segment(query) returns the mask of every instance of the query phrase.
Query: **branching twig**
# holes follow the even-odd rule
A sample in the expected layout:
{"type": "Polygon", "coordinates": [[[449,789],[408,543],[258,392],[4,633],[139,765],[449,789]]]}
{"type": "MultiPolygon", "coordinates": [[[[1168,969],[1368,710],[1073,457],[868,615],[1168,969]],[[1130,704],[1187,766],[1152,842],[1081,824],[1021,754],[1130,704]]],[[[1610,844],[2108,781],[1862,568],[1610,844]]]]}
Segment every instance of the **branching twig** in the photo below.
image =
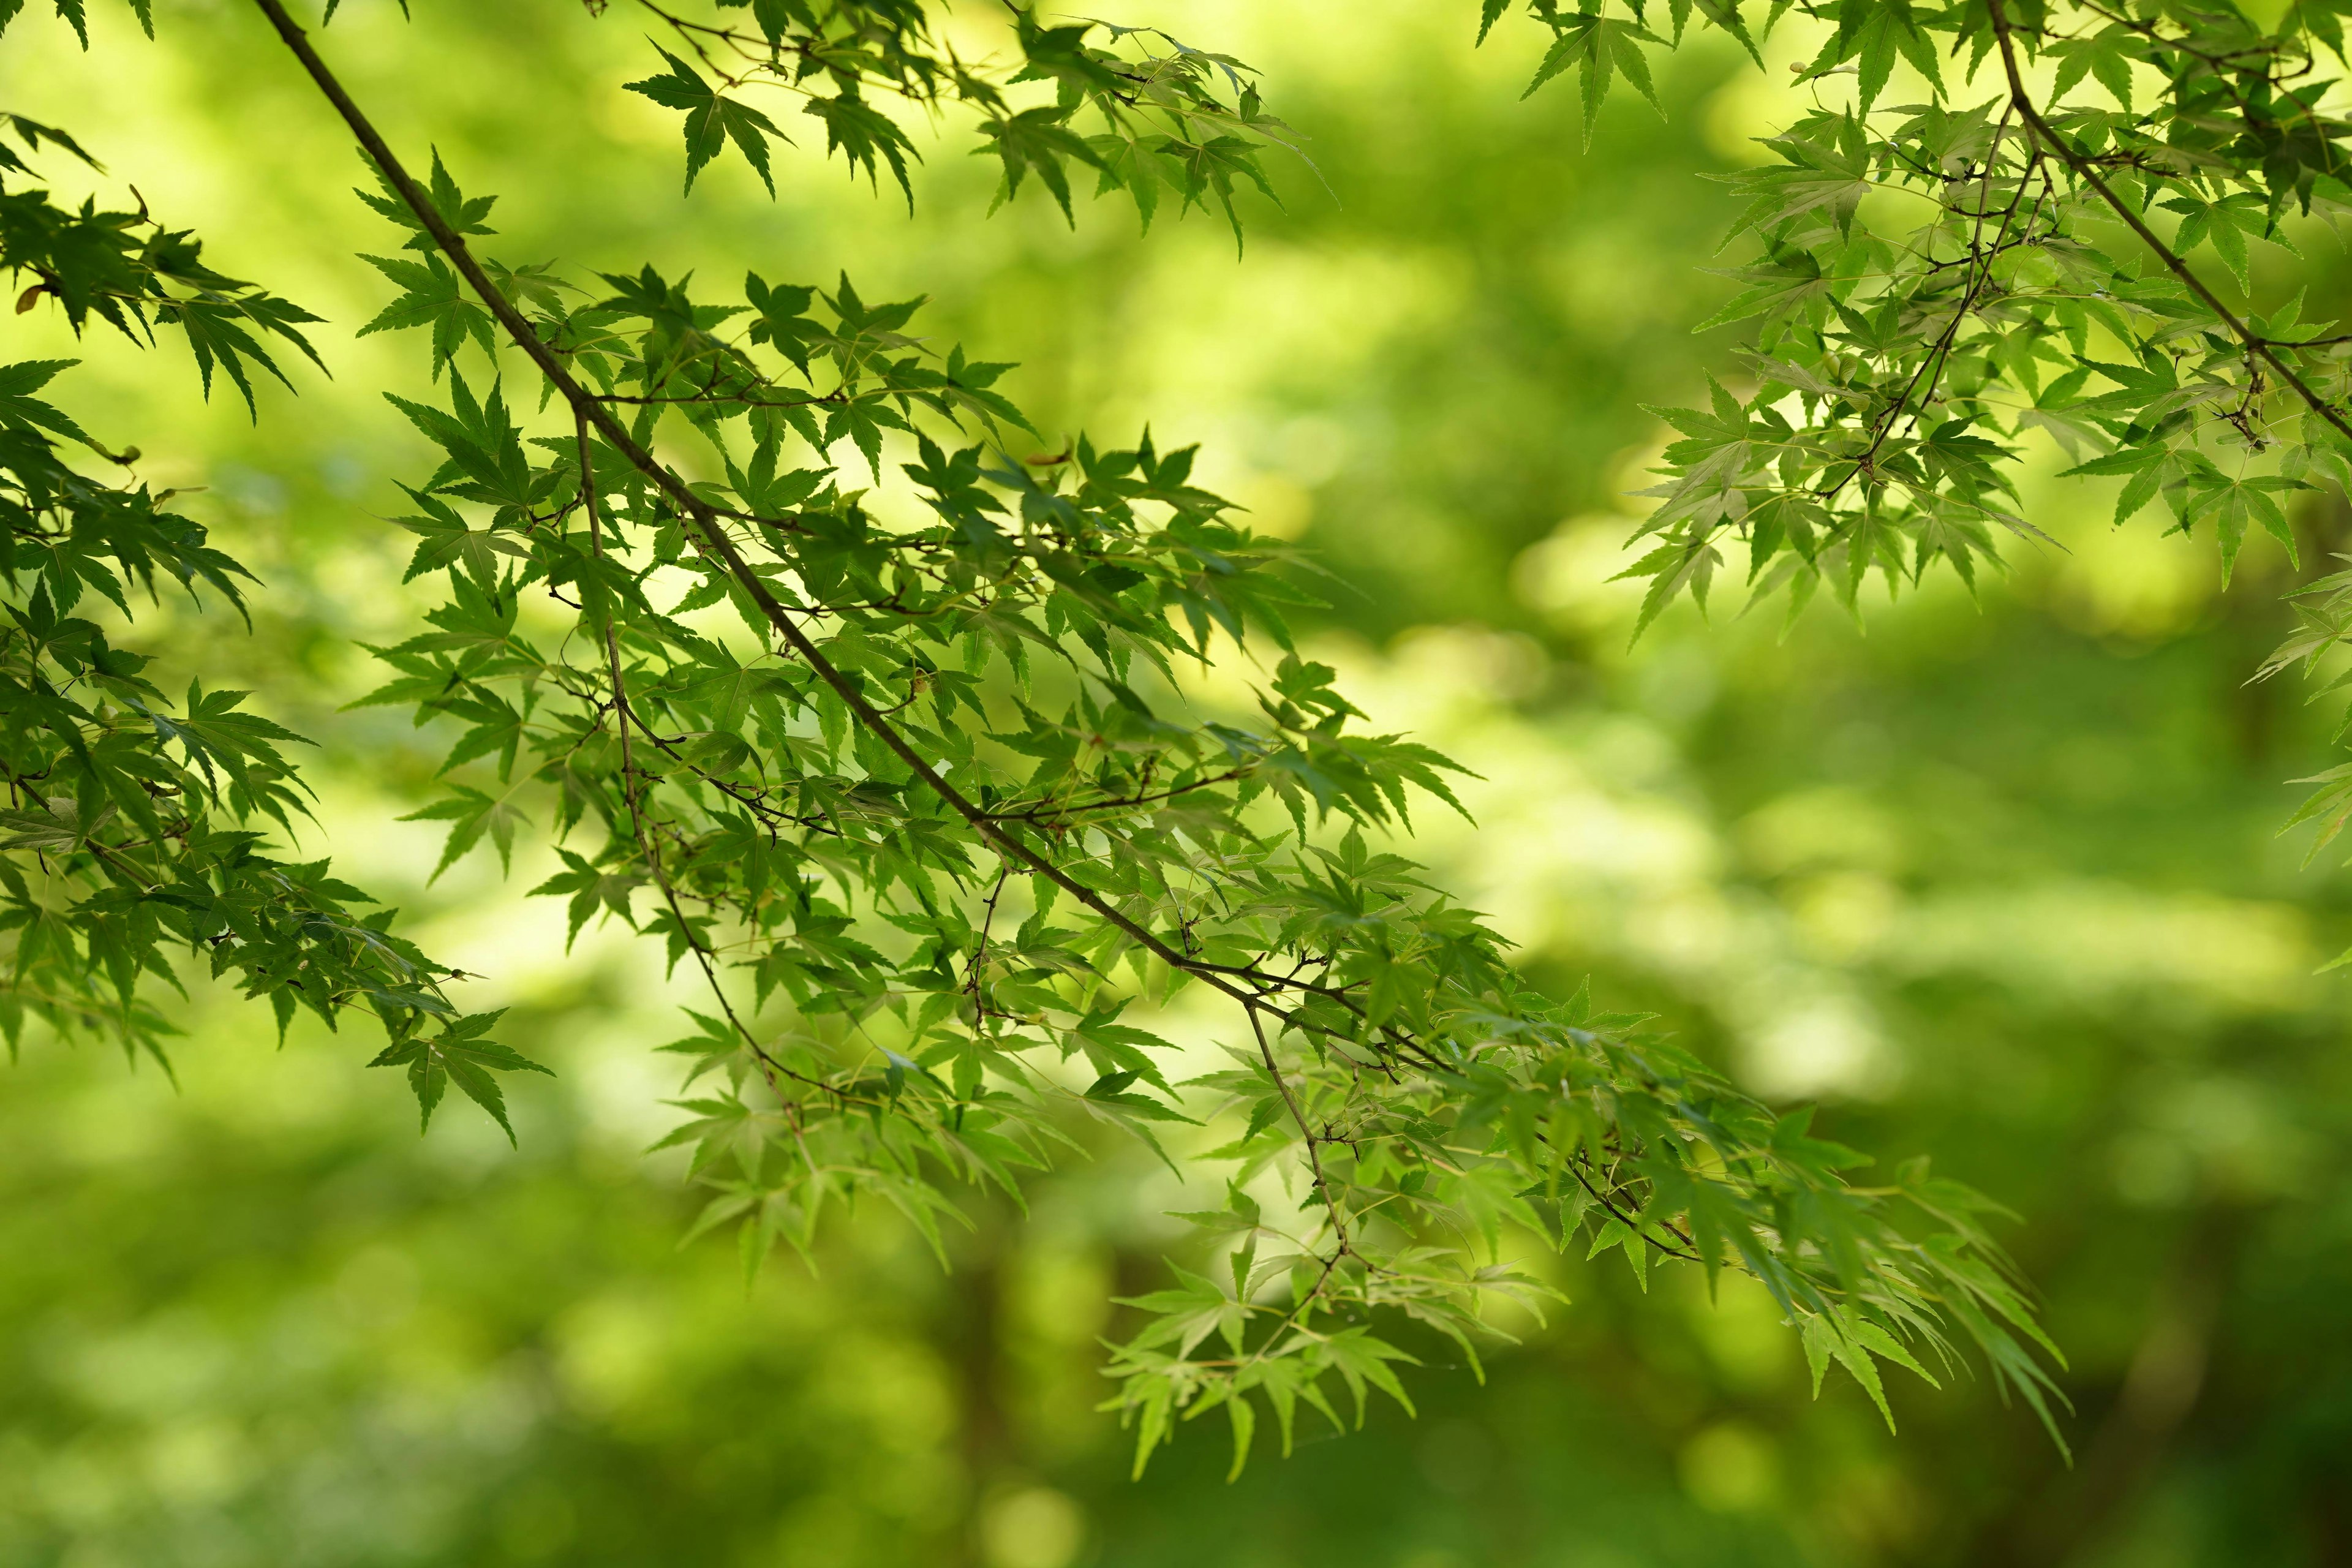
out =
{"type": "MultiPolygon", "coordinates": [[[[717,561],[793,649],[840,698],[865,728],[991,846],[1045,878],[1148,952],[1252,1009],[1268,1005],[1253,993],[1203,966],[1132,919],[1002,825],[944,777],[867,699],[861,687],[828,658],[740,553],[719,523],[719,512],[641,445],[594,394],[578,381],[494,281],[310,43],[279,0],[254,0],[286,45],[345,122],[385,179],[511,340],[547,378],[583,427],[593,426],[597,435],[664,492],[695,525],[688,535],[699,552],[717,561]]],[[[1300,1119],[1301,1136],[1313,1139],[1312,1128],[1300,1119]]]]}
{"type": "Polygon", "coordinates": [[[2011,24],[2002,0],[1986,0],[2014,108],[2036,136],[2091,189],[2151,251],[2254,355],[2265,363],[2306,405],[2347,440],[2352,440],[2352,425],[2336,406],[2319,395],[2274,350],[2269,341],[2256,333],[2199,278],[2182,257],[2167,245],[2100,175],[2093,163],[2053,129],[2024,87],[2011,24]]]}

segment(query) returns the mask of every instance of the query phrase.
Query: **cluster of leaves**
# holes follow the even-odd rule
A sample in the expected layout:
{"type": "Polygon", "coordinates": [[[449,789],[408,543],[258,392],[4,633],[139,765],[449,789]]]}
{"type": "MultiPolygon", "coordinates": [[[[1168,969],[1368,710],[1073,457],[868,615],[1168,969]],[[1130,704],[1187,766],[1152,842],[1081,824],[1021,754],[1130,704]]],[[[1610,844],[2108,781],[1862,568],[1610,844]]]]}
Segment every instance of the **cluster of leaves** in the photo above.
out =
{"type": "Polygon", "coordinates": [[[438,263],[379,265],[410,289],[378,319],[430,333],[436,401],[394,400],[441,456],[402,521],[420,538],[408,570],[446,584],[427,632],[380,651],[394,678],[369,698],[448,725],[446,860],[545,822],[566,868],[536,890],[568,900],[572,929],[618,919],[698,973],[711,997],[679,1051],[701,1088],[676,1135],[713,1192],[701,1227],[734,1225],[749,1268],[863,1194],[890,1202],[936,1242],[958,1180],[1019,1188],[1087,1118],[1124,1129],[1169,1158],[1170,1128],[1213,1123],[1178,1148],[1227,1172],[1228,1206],[1194,1216],[1231,1272],[1133,1300],[1145,1321],[1111,1365],[1143,1461],[1181,1419],[1223,1409],[1242,1459],[1266,1409],[1288,1443],[1299,1403],[1337,1417],[1334,1391],[1404,1393],[1387,1320],[1415,1319],[1472,1348],[1486,1305],[1542,1291],[1501,1256],[1506,1223],[1551,1241],[1745,1269],[1771,1289],[1822,1363],[1840,1360],[1880,1399],[1879,1360],[1923,1373],[1963,1335],[2040,1408],[2039,1333],[1964,1190],[1916,1171],[1866,1194],[1836,1174],[1853,1156],[1757,1104],[1661,1038],[1532,993],[1510,970],[1502,938],[1364,837],[1406,825],[1414,796],[1452,807],[1451,763],[1405,738],[1367,732],[1325,668],[1289,650],[1282,551],[1191,478],[1194,454],[1153,444],[1015,456],[1039,437],[993,386],[1003,370],[911,335],[917,305],[746,277],[740,300],[709,303],[650,267],[581,286],[472,257],[489,209],[437,169],[425,185],[385,171],[438,263]],[[1229,1062],[1179,1082],[1170,1043],[1124,1020],[1191,987],[1232,1005],[1229,1062]],[[1247,717],[1188,700],[1192,670],[1276,648],[1247,717]],[[478,319],[530,355],[535,396],[466,374],[478,319]]]}
{"type": "MultiPolygon", "coordinates": [[[[2175,529],[2211,531],[2227,573],[2251,526],[2296,548],[2286,510],[2291,492],[2352,477],[2352,340],[2305,316],[2302,294],[2258,309],[2250,241],[2293,252],[2302,219],[2337,216],[2352,195],[2322,55],[2342,56],[2341,19],[2328,5],[2291,5],[2270,28],[2229,6],[2181,0],[1915,6],[1888,0],[1794,5],[1823,26],[1821,52],[1800,71],[1818,107],[1767,142],[1776,161],[1726,178],[1747,203],[1727,237],[1750,247],[1737,296],[1704,327],[1754,322],[1739,375],[1713,387],[1707,408],[1659,410],[1677,430],[1644,531],[1656,542],[1633,572],[1651,580],[1643,624],[1681,594],[1704,601],[1727,550],[1744,546],[1748,584],[1759,596],[1785,592],[1793,613],[1825,582],[1848,606],[1871,572],[1898,588],[1942,560],[1971,583],[2003,535],[2040,537],[2018,509],[2011,461],[2028,431],[2046,432],[2085,476],[2121,476],[2117,523],[2161,500],[2175,529]],[[1886,102],[1899,69],[1918,101],[1886,102]]],[[[1577,64],[1591,109],[1619,75],[1646,88],[1645,49],[1667,47],[1633,3],[1622,16],[1533,0],[1558,39],[1537,81],[1577,64]]],[[[1756,47],[1736,5],[1699,4],[1700,18],[1756,47]]],[[[1671,7],[1674,39],[1691,16],[1684,0],[1671,7]]]]}
{"type": "MultiPolygon", "coordinates": [[[[109,452],[68,413],[37,395],[72,361],[32,360],[0,366],[0,772],[1,1030],[15,1051],[29,1018],[65,1035],[99,1035],[163,1063],[171,1025],[152,1003],[157,986],[182,989],[180,952],[273,1005],[280,1032],[301,1007],[332,1022],[348,1007],[373,1013],[392,1038],[381,1060],[459,1081],[503,1122],[503,1100],[478,1064],[528,1065],[480,1037],[489,1018],[461,1019],[441,989],[446,973],[390,931],[390,911],[331,875],[326,860],[294,865],[270,857],[267,828],[291,830],[303,795],[284,747],[300,738],[242,707],[247,694],[190,683],[177,708],[145,673],[149,658],[115,644],[133,626],[136,600],[173,587],[243,610],[247,571],[173,506],[171,493],[94,478],[67,459],[77,448],[127,469],[137,451],[109,452]]],[[[249,365],[278,374],[256,331],[309,348],[296,323],[315,319],[282,300],[202,267],[195,241],[138,215],[57,206],[44,191],[0,186],[0,269],[34,280],[18,300],[19,316],[51,299],[78,333],[94,316],[143,342],[157,321],[184,329],[208,385],[217,363],[250,399],[249,365]]],[[[0,142],[0,179],[31,173],[25,159],[52,146],[96,166],[66,132],[9,115],[24,153],[0,142]]]]}
{"type": "MultiPolygon", "coordinates": [[[[1193,479],[1192,450],[1045,444],[995,387],[1006,367],[934,349],[908,331],[919,305],[747,277],[739,300],[708,300],[651,266],[583,280],[476,258],[491,208],[440,168],[413,180],[278,0],[256,2],[373,160],[382,191],[362,197],[407,232],[400,253],[369,259],[402,291],[365,330],[425,331],[433,396],[393,399],[441,458],[410,488],[411,576],[446,589],[420,634],[379,651],[394,678],[369,698],[452,731],[445,795],[418,815],[451,825],[443,863],[543,822],[565,867],[537,890],[569,900],[572,929],[617,919],[697,971],[710,997],[678,1051],[698,1089],[676,1136],[713,1193],[702,1226],[735,1226],[749,1267],[863,1194],[892,1203],[936,1241],[958,1181],[1019,1188],[1089,1118],[1223,1172],[1226,1204],[1193,1216],[1218,1267],[1129,1303],[1143,1318],[1109,1367],[1142,1464],[1181,1421],[1223,1410],[1241,1464],[1267,1410],[1288,1446],[1300,1404],[1334,1419],[1374,1388],[1405,1401],[1392,1323],[1409,1319],[1475,1349],[1486,1306],[1544,1292],[1504,1258],[1506,1228],[1551,1243],[1749,1272],[1774,1294],[1820,1373],[1840,1362],[1885,1405],[1882,1362],[1931,1377],[1966,1339],[2047,1418],[2043,1341],[1969,1192],[1914,1167],[1869,1190],[1839,1175],[1860,1158],[1759,1104],[1633,1020],[1534,994],[1509,967],[1504,939],[1371,841],[1408,824],[1415,798],[1454,808],[1450,762],[1405,738],[1368,732],[1325,668],[1290,649],[1283,551],[1193,479]],[[1178,1082],[1179,1056],[1129,1016],[1188,989],[1230,1005],[1223,1065],[1178,1082]],[[1274,648],[1249,713],[1194,697],[1193,671],[1274,648]],[[506,391],[519,353],[530,395],[506,391]]],[[[738,94],[755,86],[797,94],[854,167],[905,180],[913,145],[868,97],[974,109],[1009,196],[1033,173],[1066,209],[1074,165],[1152,215],[1162,186],[1223,209],[1280,132],[1234,62],[1137,30],[1013,16],[1019,64],[991,74],[942,47],[922,0],[752,0],[752,32],[648,4],[679,45],[636,90],[687,115],[688,182],[730,143],[766,178],[776,123],[738,94]]],[[[428,1117],[451,1080],[504,1119],[494,1072],[531,1066],[486,1040],[489,1018],[450,1018],[413,952],[308,915],[291,963],[236,929],[189,928],[257,988],[320,1005],[373,1004],[428,1117]],[[397,962],[409,988],[362,983],[357,966],[397,962]]],[[[275,732],[197,691],[176,719],[89,631],[28,653],[24,689],[107,692],[34,766],[93,755],[118,710],[185,752],[175,806],[280,816],[293,804],[275,732]]],[[[104,781],[76,790],[73,839],[43,862],[161,908],[116,862],[214,842],[114,807],[144,841],[97,841],[104,781]]],[[[1593,93],[1636,68],[1647,34],[1537,3],[1593,93]]],[[[48,626],[68,608],[44,574],[20,620],[48,626]]],[[[281,867],[321,910],[349,891],[281,867]]]]}
{"type": "Polygon", "coordinates": [[[929,112],[954,103],[979,117],[980,153],[1000,161],[1000,202],[1010,199],[1033,174],[1070,217],[1072,176],[1093,175],[1098,193],[1125,192],[1147,229],[1169,191],[1186,207],[1217,205],[1242,237],[1234,195],[1244,184],[1273,196],[1260,161],[1269,145],[1297,151],[1290,129],[1265,110],[1247,68],[1232,58],[1190,47],[1161,31],[1086,20],[1048,26],[1031,8],[1011,7],[1012,63],[964,60],[939,41],[924,0],[723,0],[719,10],[750,8],[753,28],[691,18],[650,0],[638,0],[691,59],[663,47],[665,73],[628,84],[630,89],[686,115],[687,185],[731,142],[773,192],[770,141],[789,141],[784,129],[742,93],[758,88],[800,99],[800,112],[824,123],[827,148],[876,182],[886,164],[911,203],[910,161],[920,155],[904,126],[875,103],[877,98],[929,112]]]}
{"type": "MultiPolygon", "coordinates": [[[[2270,26],[2211,0],[1991,0],[1934,10],[1885,0],[1794,5],[1826,26],[1820,53],[1801,69],[1818,107],[1767,142],[1778,161],[1727,178],[1748,203],[1727,237],[1749,246],[1738,295],[1704,327],[1754,322],[1733,387],[1713,384],[1709,407],[1657,410],[1676,430],[1643,534],[1655,542],[1628,574],[1649,579],[1642,626],[1683,594],[1703,604],[1727,550],[1743,549],[1754,596],[1784,593],[1792,616],[1824,583],[1849,607],[1874,570],[1895,590],[1946,561],[1970,584],[2002,536],[2043,537],[2021,514],[2012,477],[2020,440],[2039,430],[2066,453],[2071,476],[2117,478],[2116,525],[2159,503],[2171,529],[2212,534],[2226,579],[2251,529],[2299,553],[2290,512],[2296,491],[2352,489],[2352,335],[2311,316],[2304,289],[2262,288],[2253,241],[2294,259],[2298,235],[2352,210],[2338,70],[2346,64],[2341,8],[2326,3],[2288,5],[2270,26]],[[1908,70],[1922,101],[1885,102],[1898,70],[1908,70]]],[[[1567,15],[1549,0],[1530,3],[1556,37],[1534,85],[1577,65],[1590,118],[1619,75],[1648,91],[1647,49],[1666,47],[1634,0],[1616,17],[1602,0],[1567,15]]],[[[2295,590],[2297,627],[2259,673],[2315,668],[2352,637],[2352,593],[2340,574],[2295,590]]],[[[2314,854],[2352,820],[2352,765],[2304,781],[2319,786],[2287,826],[2319,823],[2314,854]]],[[[1699,16],[1755,48],[1736,5],[1700,2],[1699,16]]],[[[1675,0],[1671,36],[1682,37],[1690,0],[1675,0]]],[[[1485,0],[1490,26],[1506,0],[1485,0]]]]}
{"type": "Polygon", "coordinates": [[[251,408],[254,370],[285,380],[264,341],[273,337],[318,361],[300,326],[320,319],[264,289],[218,273],[201,261],[201,245],[189,231],[167,229],[143,211],[100,211],[89,197],[77,208],[58,205],[47,192],[21,183],[34,172],[25,159],[49,145],[70,154],[93,172],[100,166],[68,133],[19,115],[0,114],[0,262],[13,279],[32,279],[16,296],[16,311],[23,315],[46,298],[55,300],[79,335],[93,315],[135,341],[152,342],[155,325],[176,327],[185,335],[208,396],[216,367],[226,374],[251,408]],[[26,150],[22,153],[8,145],[4,133],[12,132],[26,150]]]}

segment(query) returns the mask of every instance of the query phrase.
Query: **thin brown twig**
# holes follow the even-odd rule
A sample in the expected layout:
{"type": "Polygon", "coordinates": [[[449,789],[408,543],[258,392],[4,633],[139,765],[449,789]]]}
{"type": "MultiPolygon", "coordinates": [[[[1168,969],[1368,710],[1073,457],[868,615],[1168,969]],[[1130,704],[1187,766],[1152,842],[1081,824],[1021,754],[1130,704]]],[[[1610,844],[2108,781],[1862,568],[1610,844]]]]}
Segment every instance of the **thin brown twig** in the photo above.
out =
{"type": "MultiPolygon", "coordinates": [[[[719,980],[705,946],[688,921],[662,863],[657,837],[646,829],[633,756],[631,731],[639,726],[627,693],[616,632],[608,610],[602,631],[608,663],[621,760],[623,793],[633,832],[655,885],[724,1016],[754,1058],[770,1089],[798,1125],[801,1108],[777,1080],[780,1072],[845,1100],[853,1098],[838,1087],[797,1072],[775,1060],[740,1017],[719,980]]],[[[601,563],[604,555],[587,422],[575,404],[575,430],[581,470],[581,494],[589,528],[592,556],[601,563]]]]}
{"type": "Polygon", "coordinates": [[[1333,1228],[1339,1255],[1354,1250],[1337,1197],[1325,1177],[1318,1145],[1323,1141],[1312,1132],[1303,1108],[1281,1073],[1259,1016],[1260,1009],[1280,1012],[1255,1001],[1245,1008],[1265,1068],[1291,1116],[1305,1134],[1305,1147],[1316,1189],[1320,1194],[1333,1228]]]}
{"type": "Polygon", "coordinates": [[[2153,232],[2137,212],[2101,177],[2092,162],[2053,129],[2025,88],[2004,0],[1986,0],[2012,103],[2033,133],[2092,190],[2148,248],[2254,355],[2263,361],[2310,408],[2348,440],[2352,440],[2352,424],[2335,405],[2320,396],[2271,346],[2213,293],[2184,259],[2153,232]]]}
{"type": "MultiPolygon", "coordinates": [[[[1983,208],[1975,213],[1967,254],[1969,259],[1980,261],[1944,331],[1885,415],[1865,450],[1853,459],[1853,467],[1821,498],[1824,505],[1833,500],[1848,483],[1867,470],[1891,435],[1921,383],[1933,370],[1935,376],[1921,399],[1921,409],[1931,400],[1952,348],[1992,269],[2038,162],[2038,155],[2019,174],[2017,188],[2002,216],[1993,251],[1987,255],[1982,248],[1983,227],[1990,209],[1983,208]]],[[[1988,187],[2007,132],[2011,108],[2006,108],[1996,125],[1980,177],[1988,187]]]]}

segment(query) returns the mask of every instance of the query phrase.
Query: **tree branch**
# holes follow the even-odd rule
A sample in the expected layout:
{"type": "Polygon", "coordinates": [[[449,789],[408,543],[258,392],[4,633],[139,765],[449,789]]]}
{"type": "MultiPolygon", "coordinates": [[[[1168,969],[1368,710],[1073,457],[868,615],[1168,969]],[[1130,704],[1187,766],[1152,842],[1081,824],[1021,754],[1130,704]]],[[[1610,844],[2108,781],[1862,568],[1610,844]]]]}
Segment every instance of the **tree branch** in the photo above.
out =
{"type": "Polygon", "coordinates": [[[2077,177],[2091,187],[2124,223],[2245,346],[2250,354],[2263,361],[2314,411],[2348,440],[2352,440],[2352,425],[2334,405],[2321,396],[2274,352],[2269,341],[2257,334],[2208,288],[2180,256],[2161,240],[2099,174],[2092,162],[2058,134],[2035,105],[2023,84],[2011,25],[2002,0],[1988,0],[1990,14],[2011,91],[2011,100],[2021,119],[2077,177]]]}
{"type": "MultiPolygon", "coordinates": [[[[1255,1027],[1258,1008],[1297,1024],[1294,1016],[1192,960],[1022,840],[961,793],[920,754],[809,637],[742,557],[719,524],[718,511],[633,437],[599,397],[582,385],[493,280],[321,58],[279,0],[254,1],[405,205],[514,342],[563,396],[581,426],[591,427],[676,503],[696,525],[689,534],[698,551],[719,562],[790,646],[901,763],[992,847],[1045,878],[1149,952],[1245,1006],[1255,1027]]],[[[1314,1133],[1301,1116],[1297,1125],[1312,1153],[1314,1133]]]]}

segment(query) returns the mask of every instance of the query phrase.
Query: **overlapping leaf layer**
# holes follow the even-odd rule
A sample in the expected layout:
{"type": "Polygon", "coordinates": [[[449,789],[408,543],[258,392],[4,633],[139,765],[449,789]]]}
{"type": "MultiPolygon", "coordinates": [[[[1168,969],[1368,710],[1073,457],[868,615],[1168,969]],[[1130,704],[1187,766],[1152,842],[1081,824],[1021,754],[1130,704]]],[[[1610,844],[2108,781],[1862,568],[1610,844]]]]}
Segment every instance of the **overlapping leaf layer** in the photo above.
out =
{"type": "MultiPolygon", "coordinates": [[[[1142,1463],[1181,1420],[1223,1410],[1242,1462],[1266,1412],[1287,1447],[1301,1404],[1339,1422],[1374,1388],[1405,1401],[1394,1321],[1413,1319],[1475,1352],[1486,1306],[1544,1294],[1510,1259],[1507,1235],[1752,1273],[1780,1302],[1817,1371],[1842,1363],[1885,1408],[1882,1362],[1932,1376],[1963,1339],[2040,1409],[2039,1332],[1968,1191],[1912,1166],[1867,1189],[1839,1174],[1860,1162],[1628,1019],[1533,993],[1496,933],[1385,847],[1414,809],[1454,809],[1453,762],[1364,722],[1285,626],[1304,597],[1279,546],[1193,480],[1191,449],[1045,442],[995,388],[1005,369],[921,338],[914,302],[751,274],[726,298],[647,268],[508,268],[473,252],[493,209],[439,166],[414,180],[278,0],[257,2],[375,164],[371,203],[405,238],[371,262],[399,292],[363,330],[424,332],[419,386],[393,401],[443,457],[409,484],[410,576],[445,585],[425,628],[379,653],[392,678],[369,698],[447,728],[445,858],[547,834],[566,868],[537,890],[642,932],[701,980],[681,1142],[751,1267],[856,1198],[889,1202],[934,1238],[965,1182],[1018,1189],[1093,1120],[1218,1175],[1226,1193],[1173,1287],[1129,1301],[1143,1316],[1109,1366],[1142,1463]],[[1139,1022],[1181,991],[1217,1002],[1222,1065],[1203,1074],[1139,1022]],[[1250,673],[1255,709],[1230,711],[1199,678],[1211,665],[1250,673]]],[[[1935,16],[1855,0],[1818,70],[1859,59],[1861,109],[1823,111],[1780,140],[1788,168],[1750,176],[1755,389],[1686,416],[1650,563],[1661,593],[1703,588],[1727,535],[1795,586],[1980,555],[2007,494],[1985,388],[2021,377],[2053,426],[2108,457],[2231,420],[2225,395],[2173,396],[2234,363],[2176,299],[2076,241],[2095,157],[2022,111],[1918,106],[1885,129],[1868,111],[1898,56],[1932,76],[1937,26],[2031,54],[2057,37],[1978,9],[1935,16]],[[1856,219],[1864,192],[1915,177],[1937,206],[1925,237],[1897,243],[1856,219]],[[2082,396],[2092,373],[2149,396],[2134,409],[2082,396]]],[[[176,715],[73,606],[84,590],[164,575],[233,596],[236,568],[152,497],[95,487],[56,455],[79,429],[32,395],[51,366],[6,372],[24,522],[12,522],[10,698],[38,716],[10,759],[19,1007],[36,978],[137,1040],[161,1028],[139,1000],[140,971],[169,978],[159,938],[125,949],[110,921],[179,937],[282,1003],[373,1007],[428,1116],[452,1082],[504,1120],[496,1073],[533,1067],[450,1011],[415,952],[341,910],[358,897],[315,868],[273,865],[241,822],[292,807],[283,733],[197,688],[176,715]]],[[[855,170],[906,184],[916,142],[883,104],[967,111],[1011,198],[1033,174],[1066,211],[1083,171],[1153,216],[1164,193],[1223,214],[1286,137],[1238,63],[1152,32],[1012,13],[998,68],[960,57],[921,0],[758,0],[689,16],[650,3],[659,71],[625,87],[684,115],[687,184],[731,146],[772,185],[790,97],[855,170]]],[[[68,213],[38,199],[24,232],[115,236],[81,271],[10,237],[7,257],[81,318],[176,324],[241,387],[305,317],[162,246],[143,216],[68,213]]],[[[1646,86],[1649,18],[1538,5],[1556,40],[1538,82],[1576,66],[1593,107],[1617,75],[1646,86]]],[[[2305,468],[2211,501],[2182,468],[2190,510],[2265,521],[2305,468]]]]}
{"type": "MultiPolygon", "coordinates": [[[[280,1030],[304,1006],[331,1022],[352,1006],[375,1016],[403,1059],[432,1058],[451,1028],[478,1037],[489,1018],[459,1019],[440,984],[446,973],[388,931],[392,912],[332,876],[325,860],[296,865],[271,858],[265,830],[302,810],[301,786],[285,748],[301,738],[243,707],[246,693],[190,684],[177,705],[145,673],[151,660],[113,642],[90,611],[133,618],[139,599],[180,590],[242,612],[247,572],[171,506],[171,493],[92,476],[67,458],[79,450],[120,471],[137,461],[137,450],[110,451],[41,394],[71,361],[26,361],[0,367],[0,572],[9,624],[0,629],[0,930],[9,933],[8,981],[0,986],[0,1026],[14,1051],[29,1018],[68,1034],[104,1036],[161,1062],[172,1026],[149,996],[156,984],[176,988],[183,954],[271,1003],[280,1030]]],[[[141,342],[160,323],[183,330],[209,391],[216,365],[251,402],[251,370],[279,374],[263,342],[272,335],[310,353],[299,324],[317,319],[278,297],[210,270],[187,232],[167,230],[146,215],[62,205],[29,184],[26,157],[52,149],[91,162],[66,133],[11,115],[24,154],[0,142],[0,268],[28,283],[16,302],[19,314],[51,298],[78,332],[94,318],[141,342]]],[[[479,1078],[468,1091],[505,1121],[496,1084],[479,1078]]]]}

